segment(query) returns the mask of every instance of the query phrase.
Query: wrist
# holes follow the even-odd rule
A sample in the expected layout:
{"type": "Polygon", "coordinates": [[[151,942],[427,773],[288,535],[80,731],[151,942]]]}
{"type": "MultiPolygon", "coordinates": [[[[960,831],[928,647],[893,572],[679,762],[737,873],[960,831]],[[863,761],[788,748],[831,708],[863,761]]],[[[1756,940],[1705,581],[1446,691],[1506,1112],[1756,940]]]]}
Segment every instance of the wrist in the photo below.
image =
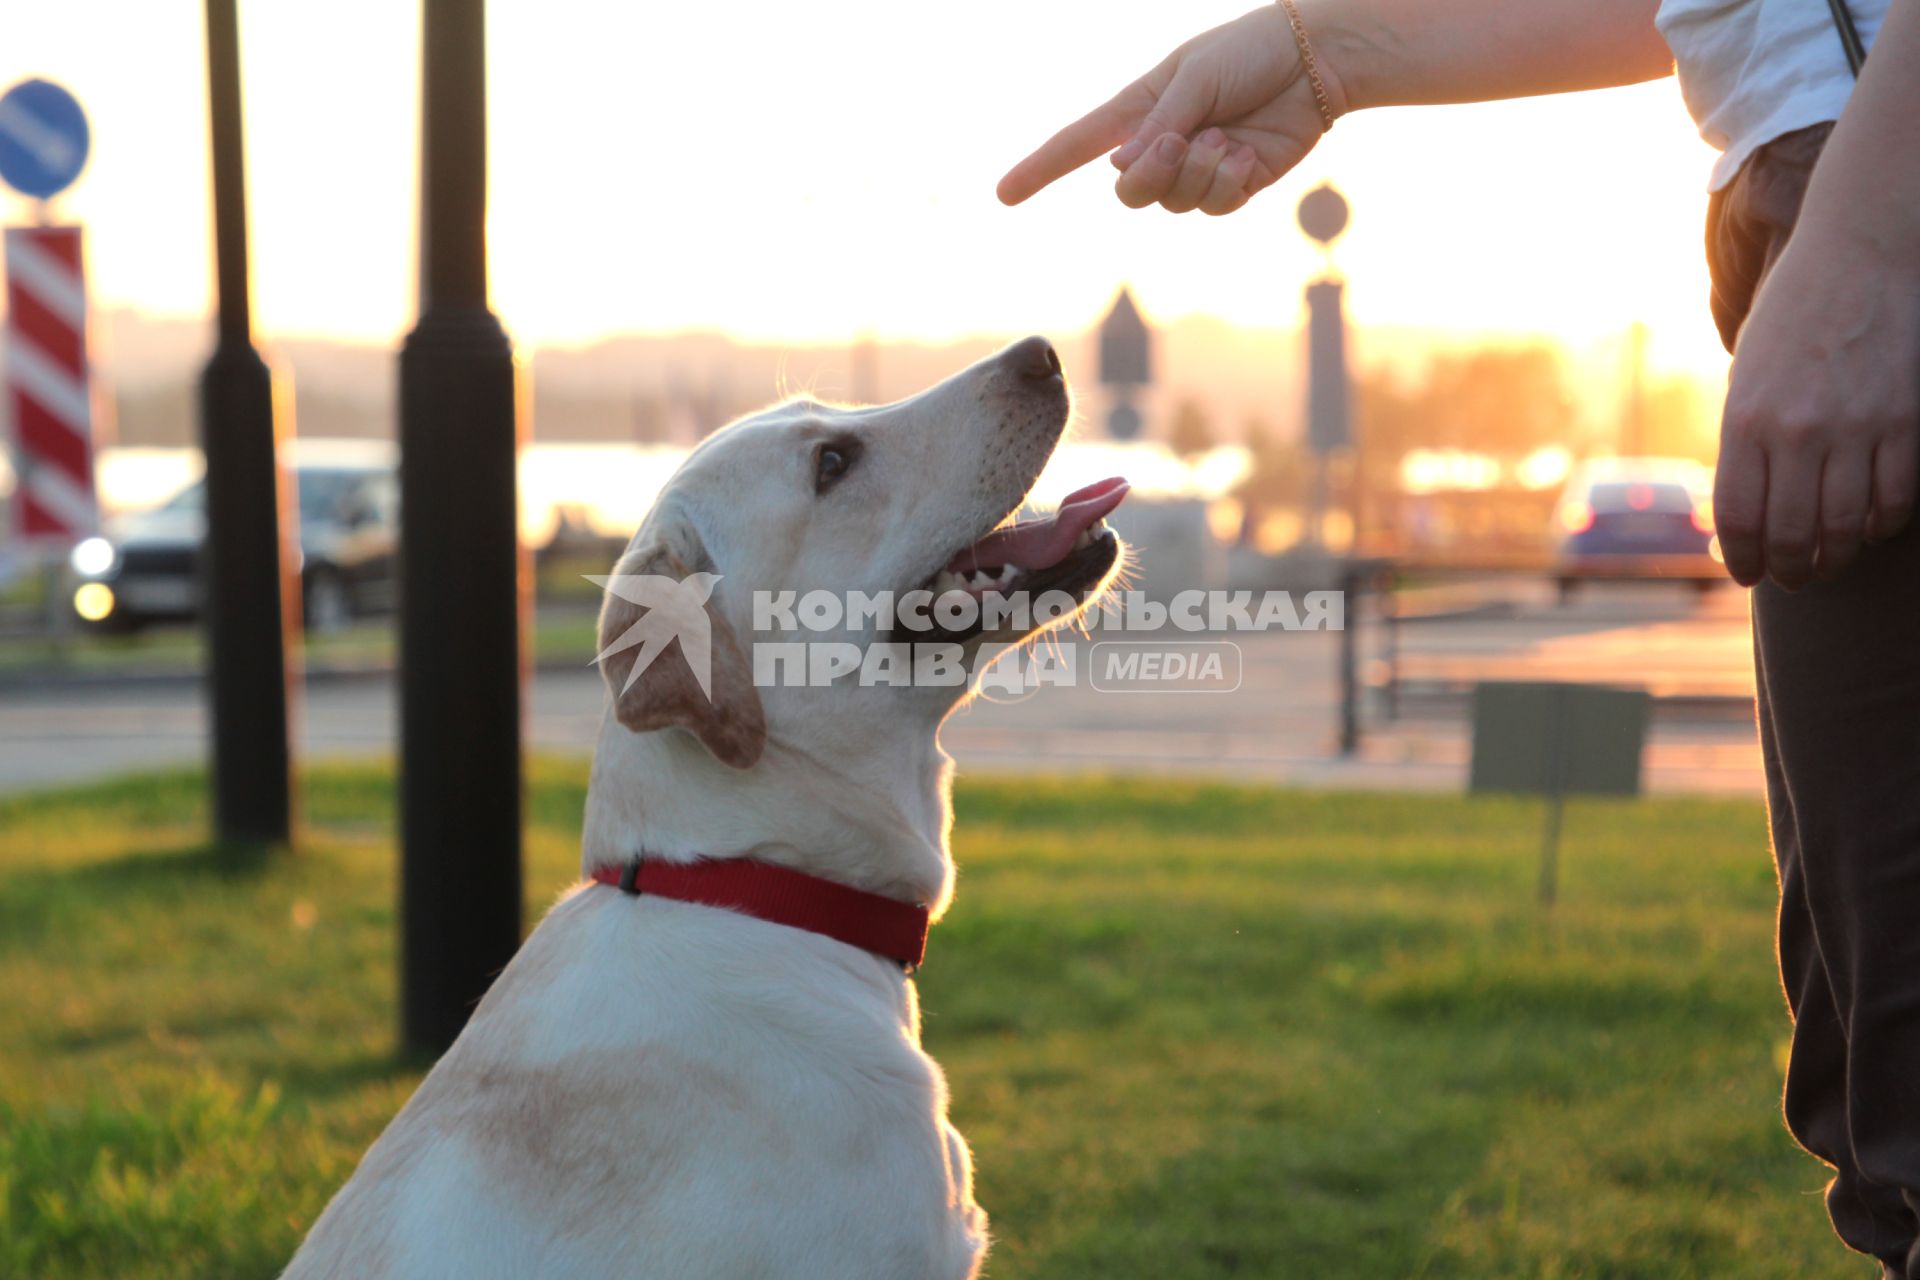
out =
{"type": "Polygon", "coordinates": [[[1788,245],[1803,250],[1797,257],[1817,261],[1825,273],[1913,280],[1920,277],[1920,214],[1902,201],[1887,201],[1882,187],[1851,191],[1843,184],[1829,184],[1809,190],[1788,245]]]}
{"type": "MultiPolygon", "coordinates": [[[[1348,19],[1351,7],[1340,0],[1295,0],[1324,88],[1332,115],[1336,119],[1367,104],[1355,91],[1363,81],[1360,70],[1365,64],[1366,44],[1357,37],[1348,19]]],[[[1270,6],[1275,12],[1289,51],[1297,58],[1299,53],[1283,10],[1277,1],[1270,6]]]]}
{"type": "Polygon", "coordinates": [[[1859,149],[1848,145],[1856,139],[1841,137],[1838,130],[1818,162],[1807,190],[1791,242],[1804,241],[1839,261],[1872,263],[1874,268],[1910,276],[1920,271],[1920,213],[1905,184],[1898,180],[1899,164],[1890,165],[1879,155],[1862,164],[1859,149]]]}

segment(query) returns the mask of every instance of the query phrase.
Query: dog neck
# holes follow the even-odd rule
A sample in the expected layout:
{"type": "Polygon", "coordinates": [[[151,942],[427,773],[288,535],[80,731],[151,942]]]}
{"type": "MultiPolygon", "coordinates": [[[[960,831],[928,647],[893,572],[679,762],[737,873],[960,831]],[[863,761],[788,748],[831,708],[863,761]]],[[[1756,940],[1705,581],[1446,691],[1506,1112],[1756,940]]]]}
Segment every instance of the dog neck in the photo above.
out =
{"type": "Polygon", "coordinates": [[[773,736],[762,759],[749,770],[735,770],[716,761],[692,734],[675,728],[635,734],[608,716],[594,756],[583,836],[583,874],[642,855],[673,859],[748,857],[788,867],[871,892],[943,911],[951,891],[953,872],[948,848],[950,763],[931,731],[898,723],[859,742],[836,742],[831,750],[804,750],[773,736]]]}

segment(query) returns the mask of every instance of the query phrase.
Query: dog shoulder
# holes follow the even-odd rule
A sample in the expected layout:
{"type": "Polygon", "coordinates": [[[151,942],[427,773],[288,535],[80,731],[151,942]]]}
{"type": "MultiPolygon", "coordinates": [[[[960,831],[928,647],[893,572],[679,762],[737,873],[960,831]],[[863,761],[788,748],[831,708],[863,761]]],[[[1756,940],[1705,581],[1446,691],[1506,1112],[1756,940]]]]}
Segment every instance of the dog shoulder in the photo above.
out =
{"type": "MultiPolygon", "coordinates": [[[[768,983],[761,972],[723,975],[680,958],[714,947],[744,956],[737,933],[765,937],[763,923],[675,903],[642,904],[605,890],[585,890],[560,903],[503,973],[454,1047],[430,1073],[324,1213],[286,1275],[301,1280],[463,1275],[761,1274],[775,1257],[784,1275],[969,1275],[985,1244],[964,1145],[946,1124],[938,1069],[880,1016],[858,1017],[811,982],[768,983]],[[847,1232],[866,1237],[866,1259],[916,1260],[905,1270],[849,1265],[847,1232]]],[[[792,951],[799,971],[817,939],[775,937],[792,951]]]]}
{"type": "MultiPolygon", "coordinates": [[[[552,1265],[551,1254],[516,1258],[531,1240],[581,1241],[598,1235],[605,1224],[647,1217],[657,1197],[679,1198],[675,1179],[713,1159],[715,1137],[752,1132],[742,1118],[768,1104],[741,1077],[754,1055],[732,1038],[690,1033],[686,1024],[708,1022],[694,1001],[661,997],[675,985],[657,932],[651,944],[636,947],[629,901],[604,890],[576,891],[557,905],[494,984],[454,1046],[432,1069],[323,1213],[285,1274],[292,1280],[377,1280],[385,1276],[530,1274],[552,1265]]],[[[751,1168],[752,1152],[743,1142],[733,1159],[751,1168]]]]}

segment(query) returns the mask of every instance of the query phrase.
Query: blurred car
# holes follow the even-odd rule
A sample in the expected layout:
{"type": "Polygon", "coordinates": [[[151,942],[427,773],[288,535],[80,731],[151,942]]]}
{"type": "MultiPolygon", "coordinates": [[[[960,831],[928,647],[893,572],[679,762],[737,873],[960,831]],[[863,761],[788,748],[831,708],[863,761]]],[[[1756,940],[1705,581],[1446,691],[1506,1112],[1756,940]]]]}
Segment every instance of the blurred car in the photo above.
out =
{"type": "MultiPolygon", "coordinates": [[[[338,630],[359,616],[390,611],[395,603],[398,497],[395,449],[384,441],[300,440],[292,444],[290,473],[296,487],[299,518],[299,576],[305,626],[314,631],[338,630]]],[[[205,534],[205,480],[198,480],[156,508],[127,517],[103,535],[77,543],[70,556],[73,610],[87,623],[104,629],[131,630],[155,622],[197,618],[202,602],[201,552],[205,534]]]]}
{"type": "Polygon", "coordinates": [[[1727,579],[1713,526],[1711,469],[1690,459],[1646,457],[1601,459],[1584,463],[1573,472],[1554,511],[1557,540],[1555,571],[1562,599],[1569,597],[1578,582],[1590,580],[1677,580],[1704,590],[1727,579]]]}

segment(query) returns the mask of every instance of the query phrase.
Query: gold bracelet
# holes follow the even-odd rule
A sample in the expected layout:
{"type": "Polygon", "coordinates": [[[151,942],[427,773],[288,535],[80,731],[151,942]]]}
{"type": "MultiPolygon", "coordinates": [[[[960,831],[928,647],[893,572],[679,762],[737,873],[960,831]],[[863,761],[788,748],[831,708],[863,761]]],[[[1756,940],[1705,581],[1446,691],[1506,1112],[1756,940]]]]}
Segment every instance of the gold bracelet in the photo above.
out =
{"type": "Polygon", "coordinates": [[[1300,59],[1323,123],[1323,132],[1331,130],[1336,119],[1310,41],[1295,0],[1278,0],[1288,19],[1296,44],[1300,59]]]}

